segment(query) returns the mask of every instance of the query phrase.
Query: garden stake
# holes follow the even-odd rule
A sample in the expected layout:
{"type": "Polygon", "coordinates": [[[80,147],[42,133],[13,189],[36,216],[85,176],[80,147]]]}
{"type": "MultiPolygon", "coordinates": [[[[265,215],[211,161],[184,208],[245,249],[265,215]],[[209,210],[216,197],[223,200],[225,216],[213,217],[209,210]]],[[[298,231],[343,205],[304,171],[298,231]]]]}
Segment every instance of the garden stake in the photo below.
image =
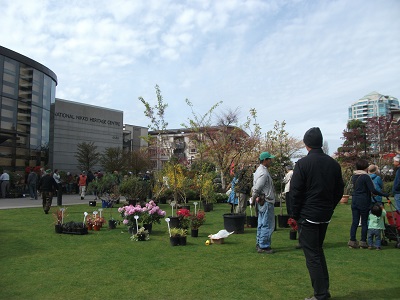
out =
{"type": "Polygon", "coordinates": [[[101,208],[98,209],[98,210],[100,213],[100,218],[102,218],[102,213],[103,209],[101,208]]]}
{"type": "Polygon", "coordinates": [[[86,218],[88,214],[87,212],[84,212],[84,217],[83,224],[85,224],[86,218]]]}
{"type": "Polygon", "coordinates": [[[63,222],[63,217],[65,208],[61,208],[60,210],[61,210],[62,217],[61,224],[62,226],[63,222]]]}
{"type": "Polygon", "coordinates": [[[140,216],[136,215],[134,217],[136,221],[136,225],[137,231],[138,233],[138,221],[139,217],[140,216]]]}
{"type": "Polygon", "coordinates": [[[194,206],[195,206],[194,213],[196,216],[196,209],[198,202],[193,202],[194,206]]]}
{"type": "Polygon", "coordinates": [[[170,219],[171,218],[165,218],[166,223],[167,222],[169,234],[171,238],[170,223],[169,225],[170,219]]]}
{"type": "Polygon", "coordinates": [[[251,197],[249,200],[250,206],[251,218],[253,215],[252,208],[252,204],[253,200],[251,197]]]}

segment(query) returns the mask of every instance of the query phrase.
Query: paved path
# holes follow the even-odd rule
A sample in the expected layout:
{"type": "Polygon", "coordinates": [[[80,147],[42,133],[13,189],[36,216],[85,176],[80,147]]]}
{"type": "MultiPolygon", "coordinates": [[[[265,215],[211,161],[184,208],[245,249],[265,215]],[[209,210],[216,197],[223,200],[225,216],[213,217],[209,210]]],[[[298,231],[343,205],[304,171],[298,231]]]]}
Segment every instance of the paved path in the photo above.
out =
{"type": "MultiPolygon", "coordinates": [[[[38,200],[30,200],[29,196],[26,198],[0,198],[0,209],[24,208],[35,207],[42,207],[42,199],[38,197],[38,200]]],[[[91,201],[96,197],[93,195],[87,195],[83,201],[78,194],[73,194],[71,195],[63,195],[62,200],[62,205],[70,205],[87,204],[91,201]]],[[[57,196],[53,197],[52,206],[57,206],[57,196]]],[[[97,200],[97,207],[101,206],[101,200],[97,200]]],[[[125,200],[122,196],[120,200],[125,200]]]]}

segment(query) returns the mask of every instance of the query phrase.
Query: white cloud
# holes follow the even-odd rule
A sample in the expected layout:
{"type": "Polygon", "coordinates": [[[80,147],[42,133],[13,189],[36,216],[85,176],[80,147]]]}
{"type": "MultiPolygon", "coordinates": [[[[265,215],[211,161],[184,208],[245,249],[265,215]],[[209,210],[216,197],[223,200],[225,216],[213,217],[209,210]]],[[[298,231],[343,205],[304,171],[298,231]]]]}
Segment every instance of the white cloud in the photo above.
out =
{"type": "Polygon", "coordinates": [[[301,137],[308,127],[319,126],[330,140],[335,141],[336,149],[347,118],[347,109],[350,104],[373,90],[400,98],[400,52],[400,21],[397,15],[400,10],[400,2],[392,0],[382,2],[357,0],[319,1],[264,1],[260,0],[176,1],[129,1],[125,0],[47,1],[0,0],[3,15],[0,19],[0,44],[38,61],[53,70],[59,78],[56,97],[93,104],[98,104],[125,111],[124,122],[145,126],[149,122],[144,118],[142,104],[136,99],[140,96],[155,100],[154,85],[159,84],[165,100],[170,106],[167,113],[171,127],[178,127],[187,117],[190,111],[185,107],[184,98],[190,98],[200,114],[206,112],[216,101],[223,100],[226,106],[241,108],[243,117],[254,106],[259,112],[262,127],[267,132],[276,120],[286,120],[291,134],[301,137]]]}

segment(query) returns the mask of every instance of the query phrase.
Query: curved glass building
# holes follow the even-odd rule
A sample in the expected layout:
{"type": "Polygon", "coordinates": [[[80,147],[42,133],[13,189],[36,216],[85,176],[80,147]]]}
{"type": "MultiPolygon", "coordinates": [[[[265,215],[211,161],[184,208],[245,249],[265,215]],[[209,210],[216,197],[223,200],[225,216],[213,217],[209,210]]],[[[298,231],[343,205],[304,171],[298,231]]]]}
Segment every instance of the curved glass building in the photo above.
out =
{"type": "Polygon", "coordinates": [[[16,172],[24,171],[26,167],[43,166],[48,165],[49,155],[50,121],[50,106],[55,100],[55,91],[57,83],[57,77],[55,73],[43,65],[27,57],[6,48],[0,46],[0,106],[1,110],[0,123],[0,169],[16,172]]]}

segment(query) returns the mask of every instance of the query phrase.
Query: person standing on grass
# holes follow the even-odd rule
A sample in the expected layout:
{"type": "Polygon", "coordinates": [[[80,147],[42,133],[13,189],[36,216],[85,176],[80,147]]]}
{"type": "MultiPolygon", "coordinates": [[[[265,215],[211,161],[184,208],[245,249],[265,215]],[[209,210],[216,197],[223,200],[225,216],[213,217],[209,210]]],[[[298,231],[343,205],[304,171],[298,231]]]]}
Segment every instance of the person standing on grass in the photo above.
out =
{"type": "Polygon", "coordinates": [[[236,177],[237,177],[237,181],[233,190],[235,191],[238,199],[238,204],[236,208],[236,213],[245,214],[246,214],[247,202],[250,197],[253,177],[253,173],[250,167],[242,164],[240,167],[236,177]]]}
{"type": "MultiPolygon", "coordinates": [[[[369,175],[374,183],[375,189],[381,192],[383,189],[383,182],[381,178],[377,173],[379,173],[379,170],[377,166],[372,164],[368,167],[368,171],[369,175]]],[[[382,196],[377,195],[373,197],[372,202],[377,202],[382,203],[382,196]]]]}
{"type": "Polygon", "coordinates": [[[39,184],[39,191],[41,192],[42,196],[42,203],[45,214],[49,214],[48,213],[52,205],[53,191],[58,189],[58,185],[51,174],[51,170],[49,168],[40,179],[39,184]]]}
{"type": "Polygon", "coordinates": [[[271,166],[274,156],[267,152],[262,152],[259,157],[260,164],[254,174],[252,191],[253,193],[253,199],[252,204],[255,204],[258,217],[258,221],[256,241],[256,249],[258,253],[263,253],[270,254],[274,253],[271,247],[271,237],[275,227],[275,217],[274,212],[275,194],[273,182],[272,178],[269,173],[268,168],[271,166]]]}
{"type": "Polygon", "coordinates": [[[392,192],[394,196],[395,204],[397,210],[400,211],[400,156],[398,153],[393,159],[393,164],[395,168],[395,178],[394,180],[392,192]]]}
{"type": "Polygon", "coordinates": [[[62,184],[61,177],[59,173],[58,169],[55,169],[53,173],[53,177],[56,182],[58,186],[57,193],[57,205],[60,206],[62,205],[62,184]]]}
{"type": "Polygon", "coordinates": [[[324,300],[330,298],[329,285],[329,275],[326,261],[323,249],[323,245],[327,229],[335,208],[343,195],[344,187],[340,165],[331,157],[325,154],[322,149],[323,141],[322,133],[318,127],[313,127],[306,132],[303,139],[307,149],[308,155],[297,162],[292,176],[290,188],[290,193],[292,208],[292,216],[297,222],[299,230],[299,242],[303,250],[313,289],[314,289],[314,296],[305,300],[324,300]]]}
{"type": "Polygon", "coordinates": [[[371,194],[388,197],[388,194],[376,190],[373,182],[367,172],[368,170],[368,162],[362,158],[356,161],[356,170],[352,176],[353,190],[351,207],[352,211],[352,222],[350,230],[350,239],[348,243],[348,248],[368,248],[367,242],[368,216],[372,205],[371,194]],[[356,239],[358,224],[361,217],[361,235],[360,244],[356,239]]]}

